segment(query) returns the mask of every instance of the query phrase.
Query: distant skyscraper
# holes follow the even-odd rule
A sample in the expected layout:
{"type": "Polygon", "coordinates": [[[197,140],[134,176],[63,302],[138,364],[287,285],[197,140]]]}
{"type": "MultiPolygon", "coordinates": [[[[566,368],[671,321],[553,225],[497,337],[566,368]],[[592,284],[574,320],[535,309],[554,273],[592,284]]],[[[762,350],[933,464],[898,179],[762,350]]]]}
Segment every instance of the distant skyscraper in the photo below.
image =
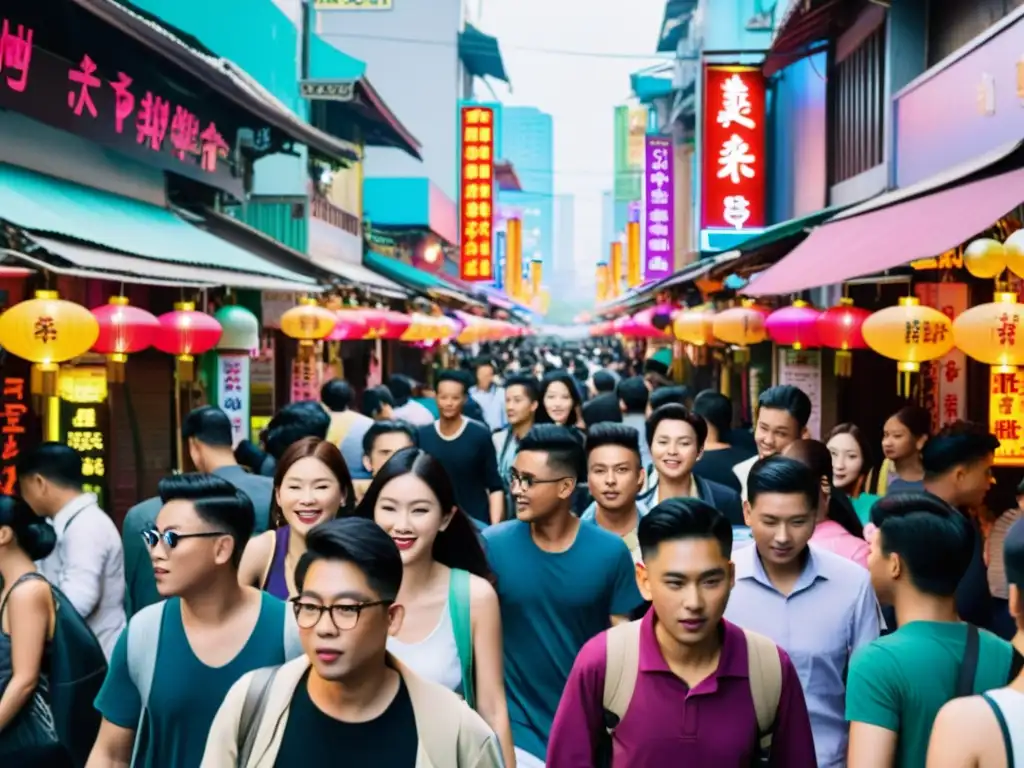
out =
{"type": "Polygon", "coordinates": [[[502,207],[518,210],[523,215],[523,257],[526,264],[538,255],[544,263],[544,275],[552,275],[555,258],[553,212],[554,202],[553,125],[552,116],[533,107],[505,107],[502,111],[501,140],[503,158],[512,162],[524,191],[503,193],[501,199],[502,207]]]}
{"type": "Polygon", "coordinates": [[[554,256],[551,273],[545,266],[545,281],[550,288],[553,296],[560,296],[565,290],[572,291],[576,282],[577,268],[575,261],[575,196],[562,194],[554,197],[554,208],[553,212],[554,224],[553,230],[554,256]]]}
{"type": "Polygon", "coordinates": [[[604,255],[610,244],[617,237],[614,192],[610,190],[602,192],[601,247],[606,250],[599,255],[604,255]]]}

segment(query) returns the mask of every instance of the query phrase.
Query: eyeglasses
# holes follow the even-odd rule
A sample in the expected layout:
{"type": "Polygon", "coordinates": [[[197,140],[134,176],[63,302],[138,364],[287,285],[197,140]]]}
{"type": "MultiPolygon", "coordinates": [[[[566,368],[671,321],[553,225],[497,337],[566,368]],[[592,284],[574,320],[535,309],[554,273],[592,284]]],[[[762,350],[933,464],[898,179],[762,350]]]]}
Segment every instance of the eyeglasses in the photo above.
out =
{"type": "Polygon", "coordinates": [[[357,625],[361,614],[364,610],[373,607],[391,605],[393,601],[383,600],[351,604],[345,604],[323,605],[315,603],[305,602],[297,598],[292,598],[292,602],[297,624],[301,629],[312,629],[316,627],[325,613],[329,614],[333,626],[340,631],[346,631],[354,629],[357,625]]]}
{"type": "Polygon", "coordinates": [[[552,484],[573,478],[568,476],[564,476],[556,478],[546,479],[537,478],[530,475],[521,475],[513,470],[508,473],[507,479],[510,489],[518,486],[523,490],[528,491],[537,485],[552,484]]]}
{"type": "Polygon", "coordinates": [[[175,549],[180,541],[191,538],[209,538],[223,536],[230,536],[230,533],[216,531],[210,532],[188,533],[182,533],[172,530],[165,531],[161,533],[157,528],[142,531],[141,535],[145,543],[150,549],[155,548],[160,541],[163,541],[168,549],[175,549]]]}

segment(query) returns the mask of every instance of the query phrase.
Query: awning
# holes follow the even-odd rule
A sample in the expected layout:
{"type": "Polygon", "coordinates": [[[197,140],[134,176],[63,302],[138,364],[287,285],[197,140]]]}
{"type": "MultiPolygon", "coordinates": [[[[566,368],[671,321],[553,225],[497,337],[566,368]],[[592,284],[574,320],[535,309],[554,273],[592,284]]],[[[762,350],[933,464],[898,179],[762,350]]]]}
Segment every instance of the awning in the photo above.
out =
{"type": "Polygon", "coordinates": [[[395,259],[385,256],[369,250],[364,256],[364,264],[372,270],[385,276],[394,281],[424,293],[443,286],[442,281],[430,273],[395,259]]]}
{"type": "Polygon", "coordinates": [[[458,49],[460,58],[471,75],[477,77],[491,77],[506,83],[511,83],[505,70],[498,41],[495,37],[485,34],[468,22],[459,34],[458,49]]]}
{"type": "Polygon", "coordinates": [[[631,90],[642,104],[650,104],[657,99],[666,98],[672,94],[673,88],[672,77],[659,75],[654,72],[646,70],[630,74],[630,80],[631,90]]]}
{"type": "Polygon", "coordinates": [[[847,29],[855,20],[858,13],[867,5],[867,0],[808,0],[797,2],[792,2],[777,23],[775,35],[763,66],[764,75],[769,77],[798,60],[814,52],[812,44],[834,38],[847,29]]]}
{"type": "Polygon", "coordinates": [[[522,186],[512,162],[507,160],[498,160],[494,166],[494,176],[497,182],[500,191],[522,191],[522,186]]]}
{"type": "Polygon", "coordinates": [[[675,53],[681,39],[688,35],[691,16],[698,3],[697,0],[668,0],[666,3],[665,12],[660,30],[656,51],[660,53],[675,53]]]}

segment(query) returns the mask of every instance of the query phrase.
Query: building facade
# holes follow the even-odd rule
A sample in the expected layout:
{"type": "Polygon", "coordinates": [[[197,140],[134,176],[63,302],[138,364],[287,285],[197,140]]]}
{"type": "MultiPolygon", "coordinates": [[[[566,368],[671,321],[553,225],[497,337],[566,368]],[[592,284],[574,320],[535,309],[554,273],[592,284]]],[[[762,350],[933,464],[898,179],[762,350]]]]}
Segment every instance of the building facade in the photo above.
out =
{"type": "MultiPolygon", "coordinates": [[[[554,296],[561,296],[576,292],[577,278],[579,272],[575,259],[575,211],[576,197],[567,193],[554,196],[553,215],[553,254],[551,272],[545,267],[545,281],[554,296]]],[[[592,263],[590,269],[583,272],[593,274],[592,263]]]]}
{"type": "Polygon", "coordinates": [[[502,204],[521,213],[523,222],[523,251],[524,263],[537,258],[542,262],[545,275],[551,275],[555,267],[554,234],[554,164],[553,121],[550,115],[534,107],[506,106],[502,108],[502,156],[514,166],[522,188],[522,192],[510,192],[502,195],[502,204]]]}

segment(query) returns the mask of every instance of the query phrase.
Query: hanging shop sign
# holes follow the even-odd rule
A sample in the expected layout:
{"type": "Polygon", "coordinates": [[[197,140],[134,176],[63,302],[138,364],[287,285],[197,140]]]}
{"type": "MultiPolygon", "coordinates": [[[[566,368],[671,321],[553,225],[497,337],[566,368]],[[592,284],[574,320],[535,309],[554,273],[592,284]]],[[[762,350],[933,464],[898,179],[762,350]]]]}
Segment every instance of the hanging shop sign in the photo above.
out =
{"type": "Polygon", "coordinates": [[[313,357],[301,356],[294,358],[292,365],[290,387],[290,402],[309,401],[319,401],[322,375],[322,363],[314,355],[313,357]]]}
{"type": "Polygon", "coordinates": [[[107,479],[108,470],[109,416],[107,405],[107,379],[105,366],[89,366],[85,367],[62,367],[58,380],[59,414],[59,441],[74,449],[82,457],[82,470],[85,482],[82,489],[96,495],[101,508],[106,508],[108,486],[107,479]]]}
{"type": "Polygon", "coordinates": [[[249,436],[250,395],[249,390],[250,355],[246,354],[220,354],[217,358],[217,381],[218,405],[228,416],[231,422],[233,448],[249,436]]]}
{"type": "Polygon", "coordinates": [[[494,273],[492,246],[495,196],[494,181],[494,167],[496,138],[495,111],[492,107],[465,105],[460,107],[460,216],[461,238],[460,279],[470,281],[492,281],[494,273]]]}
{"type": "Polygon", "coordinates": [[[1000,445],[995,454],[995,466],[1024,467],[1024,371],[1006,371],[996,367],[990,367],[989,430],[1000,440],[1000,445]]]}
{"type": "Polygon", "coordinates": [[[315,0],[314,6],[317,11],[337,11],[370,10],[382,11],[387,10],[392,10],[393,6],[393,0],[315,0]]]}
{"type": "Polygon", "coordinates": [[[643,238],[644,248],[643,278],[645,282],[666,278],[671,275],[674,267],[674,184],[672,139],[668,137],[648,135],[646,139],[644,177],[644,194],[642,218],[644,230],[643,238]]]}
{"type": "MultiPolygon", "coordinates": [[[[967,379],[965,354],[955,347],[937,360],[922,363],[921,370],[922,405],[931,413],[933,430],[937,431],[947,424],[966,418],[967,379]]],[[[915,286],[915,293],[923,305],[939,310],[953,321],[968,308],[968,286],[963,283],[924,283],[915,286]]]]}
{"type": "Polygon", "coordinates": [[[321,100],[345,102],[351,102],[355,94],[355,81],[349,80],[331,80],[309,79],[300,81],[300,93],[303,98],[313,100],[321,100]]]}
{"type": "Polygon", "coordinates": [[[778,384],[796,386],[807,394],[812,406],[810,418],[807,427],[811,439],[821,440],[822,376],[821,351],[815,350],[778,349],[778,384]]]}
{"type": "Polygon", "coordinates": [[[708,65],[705,68],[704,95],[701,228],[737,231],[761,229],[766,223],[766,142],[765,138],[766,86],[760,68],[708,65]]]}
{"type": "Polygon", "coordinates": [[[2,361],[3,374],[0,395],[3,411],[0,417],[0,494],[9,495],[17,494],[17,464],[22,454],[36,445],[40,439],[40,425],[38,419],[31,409],[30,390],[30,363],[3,353],[2,361]]]}

